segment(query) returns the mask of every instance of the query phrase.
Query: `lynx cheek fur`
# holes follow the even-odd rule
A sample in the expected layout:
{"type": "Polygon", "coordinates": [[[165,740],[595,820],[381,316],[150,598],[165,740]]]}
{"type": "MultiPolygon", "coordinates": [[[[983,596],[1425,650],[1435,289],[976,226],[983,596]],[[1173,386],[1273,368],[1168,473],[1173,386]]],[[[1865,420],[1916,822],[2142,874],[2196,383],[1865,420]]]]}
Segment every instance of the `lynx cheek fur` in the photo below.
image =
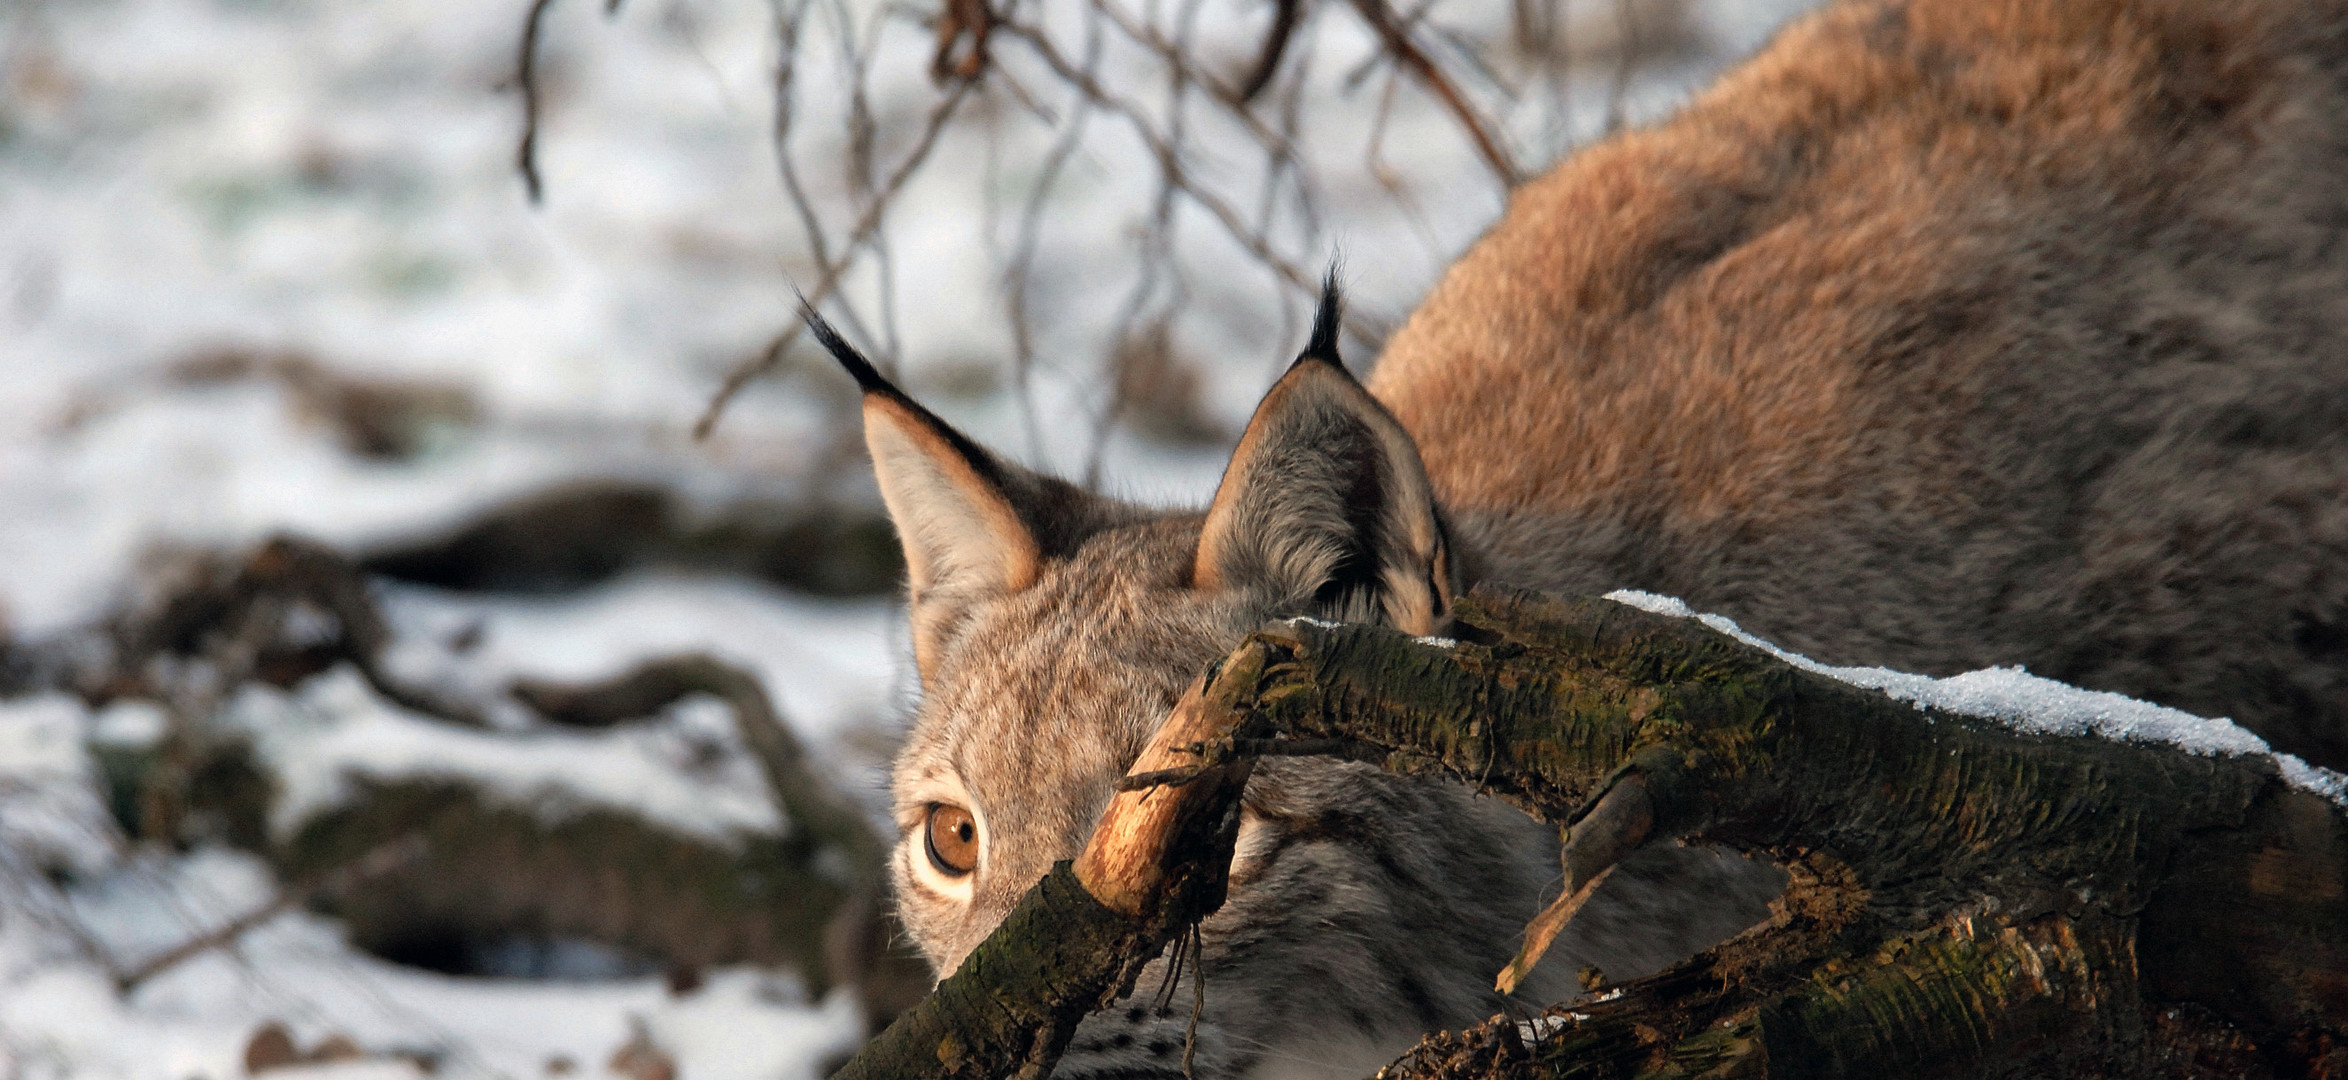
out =
{"type": "MultiPolygon", "coordinates": [[[[1264,398],[1206,512],[1146,512],[1002,462],[902,395],[818,323],[818,333],[864,385],[868,446],[906,550],[923,703],[894,781],[901,840],[891,863],[904,923],[942,971],[951,971],[1052,861],[1074,855],[1140,744],[1198,670],[1266,620],[1308,614],[1440,633],[1459,589],[1484,577],[1581,593],[1630,586],[1675,594],[1824,659],[1944,673],[2000,663],[2236,719],[2318,764],[2348,765],[2348,183],[2348,10],[2333,0],[1889,0],[1843,4],[1804,20],[1670,123],[1589,149],[1529,186],[1392,340],[1367,391],[1337,362],[1334,295],[1325,298],[1311,345],[1264,398]]],[[[1229,902],[1204,925],[1206,1000],[1195,1073],[1212,1077],[1361,1075],[1429,1028],[1480,1019],[1500,1006],[1487,988],[1557,876],[1552,832],[1452,785],[1397,780],[1348,764],[1267,762],[1250,785],[1229,902]]],[[[1776,872],[1725,854],[1659,845],[1619,871],[1523,991],[1529,999],[1563,998],[1579,964],[1633,977],[1736,931],[1763,914],[1776,872]]],[[[1059,1074],[1084,1077],[1178,1075],[1188,1001],[1162,1013],[1141,1000],[1086,1022],[1059,1074]]]]}

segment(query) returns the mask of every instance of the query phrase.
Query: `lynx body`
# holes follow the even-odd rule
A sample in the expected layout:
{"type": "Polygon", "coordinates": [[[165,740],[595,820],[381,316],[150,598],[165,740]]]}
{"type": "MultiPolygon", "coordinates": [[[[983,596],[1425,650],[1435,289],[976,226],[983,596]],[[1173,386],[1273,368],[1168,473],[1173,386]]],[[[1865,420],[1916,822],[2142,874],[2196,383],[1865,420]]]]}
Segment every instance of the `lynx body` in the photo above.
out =
{"type": "MultiPolygon", "coordinates": [[[[1846,4],[1806,19],[1669,123],[1591,148],[1530,185],[1390,343],[1367,391],[1339,365],[1330,302],[1305,353],[1266,395],[1205,512],[1145,511],[1016,467],[967,441],[826,336],[864,385],[868,446],[906,550],[923,703],[894,777],[901,839],[891,863],[903,923],[942,972],[951,971],[1052,862],[1074,855],[1143,741],[1201,667],[1268,620],[1307,614],[1440,633],[1459,589],[1481,578],[1583,593],[1628,586],[1679,595],[1820,659],[1945,673],[1999,663],[2243,721],[2283,748],[2338,767],[2348,754],[2348,183],[2348,22],[2332,4],[2201,0],[1916,0],[1846,4]]],[[[1432,1028],[1477,1020],[1501,1007],[1490,982],[1558,880],[1554,832],[1462,789],[1306,758],[1265,764],[1249,787],[1229,902],[1204,925],[1206,1001],[1194,1070],[1199,1077],[1360,1075],[1432,1028]]],[[[1536,1002],[1569,996],[1578,966],[1635,977],[1736,931],[1764,914],[1776,872],[1724,853],[1655,845],[1617,873],[1522,992],[1536,1002]]],[[[1138,999],[1081,1027],[1059,1073],[1071,1077],[1179,1076],[1188,1000],[1167,1011],[1138,999]]]]}

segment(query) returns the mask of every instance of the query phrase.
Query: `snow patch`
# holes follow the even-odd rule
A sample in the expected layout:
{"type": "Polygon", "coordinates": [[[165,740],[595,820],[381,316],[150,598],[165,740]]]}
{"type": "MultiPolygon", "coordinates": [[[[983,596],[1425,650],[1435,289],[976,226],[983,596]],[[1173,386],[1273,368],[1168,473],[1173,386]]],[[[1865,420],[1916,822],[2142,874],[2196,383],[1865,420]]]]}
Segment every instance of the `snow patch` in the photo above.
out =
{"type": "Polygon", "coordinates": [[[353,779],[456,778],[482,783],[492,792],[556,818],[596,804],[624,810],[692,835],[730,844],[744,832],[776,833],[784,824],[747,756],[739,752],[729,710],[714,702],[686,703],[658,722],[591,734],[552,729],[521,733],[477,731],[417,716],[377,698],[356,673],[345,667],[313,679],[291,694],[264,687],[247,687],[232,704],[225,720],[251,734],[257,750],[284,786],[272,810],[272,828],[281,834],[350,798],[353,779]],[[693,740],[708,740],[735,751],[696,771],[683,767],[693,740]]]}
{"type": "Polygon", "coordinates": [[[73,1077],[150,1080],[241,1077],[244,1042],[265,1022],[285,1023],[304,1046],[341,1032],[372,1055],[365,1060],[270,1074],[297,1080],[410,1080],[419,1074],[399,1053],[437,1060],[436,1076],[466,1080],[542,1076],[558,1057],[591,1074],[639,1023],[693,1080],[812,1080],[820,1064],[857,1044],[863,1021],[848,991],[808,1002],[796,977],[741,969],[715,970],[697,993],[674,997],[658,976],[593,983],[449,977],[391,964],[351,948],[338,923],[295,908],[244,934],[233,951],[215,949],[165,970],[127,996],[115,992],[113,972],[127,969],[268,902],[277,888],[268,866],[246,853],[204,848],[184,855],[129,850],[94,791],[85,739],[97,721],[73,698],[54,696],[0,703],[0,1071],[30,1080],[73,1077]]]}
{"type": "MultiPolygon", "coordinates": [[[[61,693],[0,702],[0,883],[15,873],[64,867],[81,873],[94,872],[113,862],[114,833],[110,817],[97,792],[96,770],[85,746],[84,733],[90,717],[80,702],[61,693]]],[[[0,904],[0,920],[5,918],[4,904],[0,904]]]]}

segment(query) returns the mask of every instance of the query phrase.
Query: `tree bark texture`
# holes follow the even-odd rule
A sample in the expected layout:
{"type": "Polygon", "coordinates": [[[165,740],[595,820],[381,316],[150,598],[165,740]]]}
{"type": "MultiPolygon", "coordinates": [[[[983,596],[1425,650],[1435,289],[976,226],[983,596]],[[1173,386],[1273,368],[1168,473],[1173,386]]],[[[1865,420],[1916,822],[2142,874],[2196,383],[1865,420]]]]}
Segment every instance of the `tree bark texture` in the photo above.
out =
{"type": "MultiPolygon", "coordinates": [[[[1307,751],[1376,762],[1397,773],[1450,775],[1568,828],[1566,850],[1577,880],[1601,874],[1617,814],[1592,813],[1608,793],[1635,784],[1648,843],[1686,838],[1768,853],[1788,868],[1792,882],[1764,925],[1655,976],[1608,987],[1529,1022],[1502,1017],[1467,1031],[1432,1035],[1383,1074],[1394,1077],[2348,1076],[2348,817],[2329,799],[2285,784],[2268,758],[2200,756],[2173,747],[2017,731],[1988,720],[1927,710],[1796,668],[1691,620],[1659,616],[1607,601],[1482,589],[1463,605],[1464,637],[1448,643],[1376,628],[1295,622],[1256,635],[1212,668],[1186,705],[1216,702],[1220,735],[1166,740],[1178,766],[1143,761],[1137,786],[1205,792],[1192,775],[1224,776],[1256,754],[1307,751]]],[[[957,1064],[957,1075],[1041,1074],[1057,1051],[1032,1033],[1066,1029],[1116,987],[1114,978],[1062,981],[1062,972],[1129,972],[1173,935],[1104,934],[1076,914],[1065,929],[1031,913],[1077,903],[1056,871],[938,996],[987,1001],[1020,1032],[993,1039],[1013,1055],[957,1064]]],[[[1168,860],[1228,860],[1199,830],[1165,849],[1168,860]]],[[[908,1075],[884,1057],[909,1051],[883,1039],[858,1060],[866,1075],[908,1075]]]]}

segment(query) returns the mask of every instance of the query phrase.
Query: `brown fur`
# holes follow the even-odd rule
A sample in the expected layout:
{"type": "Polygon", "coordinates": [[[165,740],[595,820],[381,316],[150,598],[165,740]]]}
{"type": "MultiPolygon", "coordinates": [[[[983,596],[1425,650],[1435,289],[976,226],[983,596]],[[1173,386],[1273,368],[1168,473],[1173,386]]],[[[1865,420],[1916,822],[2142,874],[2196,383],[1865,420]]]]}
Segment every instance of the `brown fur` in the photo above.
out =
{"type": "Polygon", "coordinates": [[[1841,6],[1800,23],[1669,124],[1594,147],[1518,193],[1506,218],[1456,266],[1389,346],[1370,386],[1412,433],[1480,575],[1577,592],[1632,586],[1680,596],[1817,658],[1946,674],[2000,663],[2241,721],[2292,753],[2348,766],[2348,293],[2348,105],[2341,5],[2277,0],[1918,0],[1841,6]]]}

